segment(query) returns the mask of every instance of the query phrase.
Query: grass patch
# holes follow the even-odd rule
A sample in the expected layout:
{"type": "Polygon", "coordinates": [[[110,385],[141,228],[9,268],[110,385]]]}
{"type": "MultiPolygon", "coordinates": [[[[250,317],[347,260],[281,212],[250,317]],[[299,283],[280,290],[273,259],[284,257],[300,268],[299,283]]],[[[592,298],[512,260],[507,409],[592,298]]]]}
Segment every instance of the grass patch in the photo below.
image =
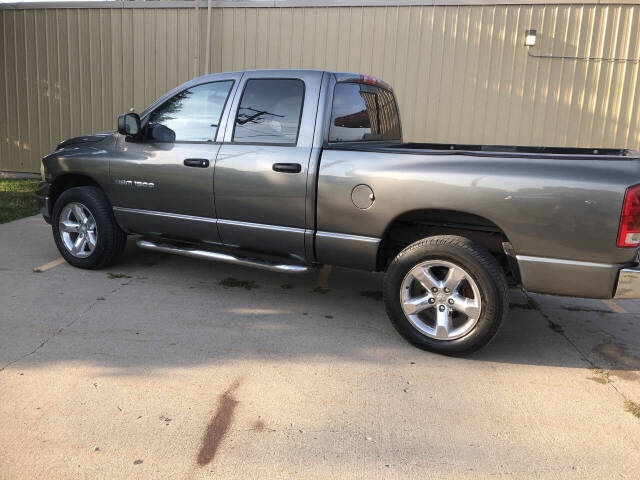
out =
{"type": "Polygon", "coordinates": [[[25,217],[34,215],[39,212],[38,204],[34,192],[39,180],[37,179],[0,179],[0,223],[5,223],[25,217]]]}
{"type": "Polygon", "coordinates": [[[231,277],[229,277],[220,281],[221,285],[226,288],[243,288],[247,290],[251,290],[254,289],[259,288],[255,281],[251,280],[242,280],[231,277]]]}
{"type": "Polygon", "coordinates": [[[626,401],[625,402],[625,410],[633,415],[638,418],[640,418],[640,405],[632,401],[628,400],[626,401]]]}

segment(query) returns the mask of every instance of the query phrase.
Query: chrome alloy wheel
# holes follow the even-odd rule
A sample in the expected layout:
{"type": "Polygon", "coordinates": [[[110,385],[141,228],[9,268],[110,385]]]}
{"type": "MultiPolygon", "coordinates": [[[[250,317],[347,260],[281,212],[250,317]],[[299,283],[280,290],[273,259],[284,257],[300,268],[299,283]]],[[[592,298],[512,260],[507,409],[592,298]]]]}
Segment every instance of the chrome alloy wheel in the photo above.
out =
{"type": "Polygon", "coordinates": [[[67,250],[74,256],[78,258],[86,258],[92,254],[96,246],[98,235],[96,221],[88,208],[84,205],[78,202],[72,202],[64,206],[60,214],[58,227],[62,242],[67,250]]]}
{"type": "Polygon", "coordinates": [[[400,299],[403,311],[410,323],[424,335],[439,340],[452,340],[462,337],[470,332],[475,326],[481,314],[481,298],[478,286],[469,273],[457,265],[450,262],[439,260],[430,260],[421,263],[412,268],[406,275],[402,283],[400,293],[400,299]]]}

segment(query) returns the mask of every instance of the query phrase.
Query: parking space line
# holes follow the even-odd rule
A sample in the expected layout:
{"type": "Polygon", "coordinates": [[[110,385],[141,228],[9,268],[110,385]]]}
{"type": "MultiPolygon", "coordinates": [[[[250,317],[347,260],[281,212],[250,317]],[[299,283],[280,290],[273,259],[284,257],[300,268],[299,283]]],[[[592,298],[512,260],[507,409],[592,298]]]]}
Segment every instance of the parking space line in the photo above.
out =
{"type": "Polygon", "coordinates": [[[59,257],[59,258],[55,260],[45,264],[38,267],[34,267],[33,270],[35,272],[41,273],[53,268],[64,263],[65,263],[65,259],[63,257],[59,257]]]}
{"type": "Polygon", "coordinates": [[[317,283],[317,287],[324,290],[328,289],[329,280],[331,273],[331,266],[324,265],[318,270],[317,283]]]}
{"type": "Polygon", "coordinates": [[[606,305],[612,310],[617,313],[625,314],[629,313],[626,309],[622,307],[610,299],[602,300],[602,302],[606,305]]]}

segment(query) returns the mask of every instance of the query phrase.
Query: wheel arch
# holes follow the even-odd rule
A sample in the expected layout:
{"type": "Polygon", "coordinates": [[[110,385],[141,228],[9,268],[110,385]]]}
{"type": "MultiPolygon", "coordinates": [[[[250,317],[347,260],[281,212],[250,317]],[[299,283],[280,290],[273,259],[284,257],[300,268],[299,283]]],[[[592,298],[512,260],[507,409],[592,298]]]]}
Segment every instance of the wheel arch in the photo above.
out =
{"type": "Polygon", "coordinates": [[[510,284],[520,284],[520,275],[516,258],[506,233],[496,223],[485,217],[463,211],[439,209],[417,209],[402,213],[394,218],[386,227],[377,251],[376,265],[377,269],[384,272],[393,258],[403,249],[414,242],[423,238],[438,235],[457,235],[467,238],[485,247],[498,261],[508,279],[510,284]]]}
{"type": "Polygon", "coordinates": [[[101,185],[94,179],[90,176],[85,174],[66,173],[56,177],[52,183],[49,191],[50,207],[51,211],[48,214],[53,214],[53,209],[56,202],[60,195],[70,188],[82,186],[94,186],[104,191],[101,185]]]}

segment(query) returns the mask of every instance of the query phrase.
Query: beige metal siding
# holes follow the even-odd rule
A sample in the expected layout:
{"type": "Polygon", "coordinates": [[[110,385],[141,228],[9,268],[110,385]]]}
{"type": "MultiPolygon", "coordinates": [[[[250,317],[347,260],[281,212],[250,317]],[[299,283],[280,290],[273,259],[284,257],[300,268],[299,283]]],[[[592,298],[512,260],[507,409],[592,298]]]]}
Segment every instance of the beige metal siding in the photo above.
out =
{"type": "MultiPolygon", "coordinates": [[[[640,148],[640,94],[638,90],[638,62],[534,58],[527,55],[523,32],[530,27],[538,30],[538,44],[531,52],[562,56],[640,58],[640,7],[633,5],[463,5],[451,6],[338,7],[332,8],[213,8],[210,59],[212,72],[259,68],[308,68],[357,71],[381,77],[396,87],[407,141],[640,148]]],[[[0,170],[38,171],[41,156],[51,151],[57,142],[69,136],[115,128],[116,116],[132,106],[139,111],[164,92],[194,76],[195,57],[198,53],[198,74],[204,73],[206,44],[206,9],[168,8],[95,8],[87,9],[50,9],[0,10],[0,170]]]]}

